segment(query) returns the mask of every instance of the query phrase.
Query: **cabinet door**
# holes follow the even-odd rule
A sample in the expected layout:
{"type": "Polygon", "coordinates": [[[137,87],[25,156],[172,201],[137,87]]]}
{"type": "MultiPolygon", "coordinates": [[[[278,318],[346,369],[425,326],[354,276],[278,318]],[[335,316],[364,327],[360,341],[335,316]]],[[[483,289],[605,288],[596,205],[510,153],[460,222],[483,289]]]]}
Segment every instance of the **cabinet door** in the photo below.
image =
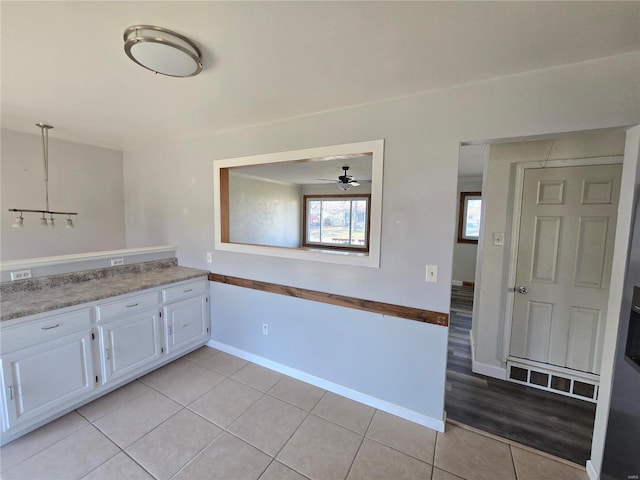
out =
{"type": "Polygon", "coordinates": [[[146,365],[159,360],[162,355],[161,342],[159,326],[159,310],[154,310],[145,313],[123,318],[99,326],[101,347],[101,353],[103,369],[103,383],[115,378],[125,376],[146,365]]]}
{"type": "Polygon", "coordinates": [[[174,303],[164,307],[165,325],[165,345],[168,353],[173,353],[187,348],[198,343],[205,341],[209,338],[209,332],[208,297],[201,297],[193,298],[174,303]]]}
{"type": "Polygon", "coordinates": [[[43,416],[77,402],[82,395],[91,391],[95,386],[95,379],[92,361],[91,346],[91,330],[82,331],[40,344],[36,346],[22,349],[3,356],[0,360],[2,369],[3,393],[3,401],[6,406],[5,429],[43,416]]]}

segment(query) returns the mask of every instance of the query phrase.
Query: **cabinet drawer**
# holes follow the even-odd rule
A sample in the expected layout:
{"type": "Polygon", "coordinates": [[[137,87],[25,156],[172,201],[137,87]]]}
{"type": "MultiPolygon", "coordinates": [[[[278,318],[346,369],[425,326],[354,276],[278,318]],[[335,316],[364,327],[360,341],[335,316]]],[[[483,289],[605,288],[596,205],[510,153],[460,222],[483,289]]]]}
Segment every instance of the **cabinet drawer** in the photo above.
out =
{"type": "Polygon", "coordinates": [[[23,347],[36,344],[63,336],[71,332],[79,330],[83,328],[91,328],[92,315],[90,307],[84,309],[57,315],[52,315],[42,319],[6,328],[1,328],[1,345],[3,354],[23,347]]]}
{"type": "Polygon", "coordinates": [[[143,294],[129,297],[125,299],[103,304],[97,306],[98,320],[103,321],[125,315],[131,315],[157,307],[160,304],[159,291],[154,291],[143,294]]]}
{"type": "Polygon", "coordinates": [[[164,303],[169,303],[196,296],[204,295],[208,293],[208,281],[203,279],[184,284],[163,289],[163,297],[164,303]]]}

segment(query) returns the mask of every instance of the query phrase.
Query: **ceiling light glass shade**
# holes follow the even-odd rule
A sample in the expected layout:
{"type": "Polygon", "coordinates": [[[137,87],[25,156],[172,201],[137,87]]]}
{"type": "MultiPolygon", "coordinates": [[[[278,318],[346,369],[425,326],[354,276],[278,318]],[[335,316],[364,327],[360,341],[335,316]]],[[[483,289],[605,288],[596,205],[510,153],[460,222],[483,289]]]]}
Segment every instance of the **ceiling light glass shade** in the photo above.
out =
{"type": "Polygon", "coordinates": [[[54,219],[55,218],[51,217],[48,222],[48,226],[53,228],[54,226],[55,228],[55,224],[54,219]]]}
{"type": "Polygon", "coordinates": [[[66,219],[66,223],[65,228],[74,228],[73,220],[70,217],[66,219]]]}
{"type": "Polygon", "coordinates": [[[23,218],[21,214],[20,216],[16,217],[16,219],[14,223],[13,222],[12,227],[17,228],[23,228],[24,219],[23,218]]]}
{"type": "Polygon", "coordinates": [[[350,183],[339,183],[338,185],[341,190],[345,191],[349,190],[352,186],[354,184],[350,183]]]}
{"type": "Polygon", "coordinates": [[[176,77],[188,77],[197,75],[203,68],[201,52],[195,44],[185,36],[164,28],[150,25],[138,25],[127,28],[124,33],[125,52],[134,62],[156,73],[176,77]]]}
{"type": "Polygon", "coordinates": [[[47,227],[47,220],[43,215],[41,219],[40,220],[40,227],[47,227]]]}

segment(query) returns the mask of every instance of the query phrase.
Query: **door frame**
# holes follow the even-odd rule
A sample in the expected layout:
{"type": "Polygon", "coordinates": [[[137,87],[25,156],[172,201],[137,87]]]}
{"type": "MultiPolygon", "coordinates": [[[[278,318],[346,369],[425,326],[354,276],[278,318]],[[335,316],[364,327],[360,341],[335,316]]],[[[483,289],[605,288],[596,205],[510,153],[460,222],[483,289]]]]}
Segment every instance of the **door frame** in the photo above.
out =
{"type": "MultiPolygon", "coordinates": [[[[508,294],[506,298],[505,313],[505,322],[503,340],[503,349],[502,361],[506,363],[509,356],[513,316],[513,308],[515,297],[516,270],[517,266],[522,202],[522,196],[524,185],[524,177],[526,170],[537,168],[553,168],[619,164],[623,164],[623,155],[613,156],[539,161],[532,161],[516,163],[516,169],[513,190],[512,217],[507,282],[506,286],[508,294]]],[[[605,326],[607,321],[605,317],[605,326]]]]}

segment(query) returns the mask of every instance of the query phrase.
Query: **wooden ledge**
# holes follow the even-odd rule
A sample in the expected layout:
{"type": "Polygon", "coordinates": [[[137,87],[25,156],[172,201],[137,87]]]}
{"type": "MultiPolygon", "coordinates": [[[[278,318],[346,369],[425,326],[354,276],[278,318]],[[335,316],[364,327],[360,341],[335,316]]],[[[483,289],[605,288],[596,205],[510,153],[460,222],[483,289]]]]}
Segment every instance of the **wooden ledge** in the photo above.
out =
{"type": "Polygon", "coordinates": [[[209,281],[221,283],[247,288],[314,301],[386,315],[442,326],[448,326],[449,315],[444,313],[391,304],[328,293],[271,283],[223,275],[210,272],[208,276],[209,281]]]}

